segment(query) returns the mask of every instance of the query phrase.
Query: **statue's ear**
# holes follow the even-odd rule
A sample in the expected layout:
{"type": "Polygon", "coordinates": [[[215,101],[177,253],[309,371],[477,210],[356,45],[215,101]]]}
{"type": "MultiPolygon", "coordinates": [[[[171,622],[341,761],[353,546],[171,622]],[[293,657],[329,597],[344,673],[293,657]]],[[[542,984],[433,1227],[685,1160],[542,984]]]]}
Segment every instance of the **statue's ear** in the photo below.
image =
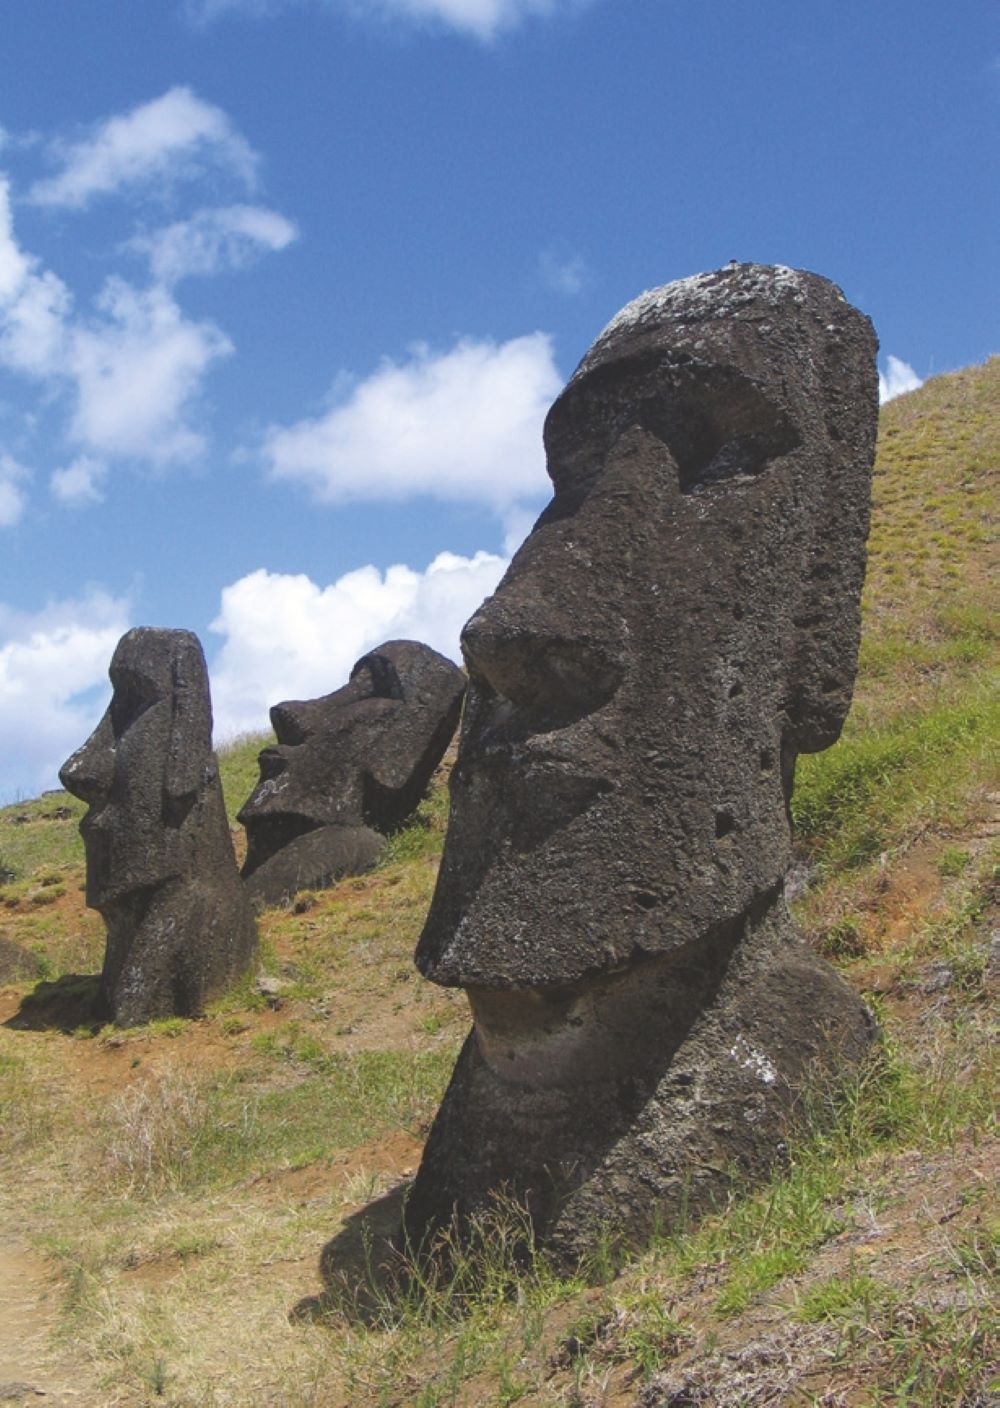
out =
{"type": "Polygon", "coordinates": [[[211,754],[212,717],[207,669],[200,644],[193,635],[178,650],[171,662],[170,732],[163,788],[168,798],[176,800],[194,796],[202,785],[204,768],[211,754]]]}

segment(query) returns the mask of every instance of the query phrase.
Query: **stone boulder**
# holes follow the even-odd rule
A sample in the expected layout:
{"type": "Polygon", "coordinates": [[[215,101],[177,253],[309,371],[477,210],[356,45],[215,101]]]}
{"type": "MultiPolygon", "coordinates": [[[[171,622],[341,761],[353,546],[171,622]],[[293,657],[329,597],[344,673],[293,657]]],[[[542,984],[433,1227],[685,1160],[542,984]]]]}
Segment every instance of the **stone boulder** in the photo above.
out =
{"type": "Polygon", "coordinates": [[[269,711],[278,743],[259,754],[260,781],[238,815],[247,830],[248,848],[242,875],[254,905],[274,905],[290,899],[300,889],[325,887],[344,875],[362,872],[378,862],[387,836],[415,811],[457,728],[466,683],[463,671],[430,647],[414,641],[391,641],[358,659],[344,688],[317,700],[281,702],[269,711]]]}
{"type": "Polygon", "coordinates": [[[123,1026],[172,1015],[191,1016],[249,969],[256,955],[256,927],[239,877],[211,740],[212,719],[207,670],[198,637],[186,630],[131,629],[116,646],[109,672],[114,691],[110,706],[88,741],[63,766],[59,774],[64,788],[90,805],[80,825],[87,860],[87,904],[101,913],[107,926],[107,945],[99,992],[99,1014],[123,1026]]]}
{"type": "Polygon", "coordinates": [[[409,1238],[420,1241],[449,1219],[481,1211],[501,1190],[528,1203],[539,1240],[567,1262],[585,1258],[598,1241],[640,1242],[652,1228],[723,1197],[732,1177],[761,1177],[780,1153],[802,1091],[854,1070],[873,1037],[870,1017],[852,992],[794,931],[782,894],[791,854],[789,808],[797,754],[830,747],[841,731],[855,680],[877,406],[876,341],[870,323],[824,278],[779,267],[735,264],[643,294],[603,331],[548,414],[544,437],[554,495],[493,595],[466,625],[462,643],[470,679],[441,873],[416,958],[428,979],[467,990],[475,1023],[431,1134],[406,1213],[409,1238]]]}

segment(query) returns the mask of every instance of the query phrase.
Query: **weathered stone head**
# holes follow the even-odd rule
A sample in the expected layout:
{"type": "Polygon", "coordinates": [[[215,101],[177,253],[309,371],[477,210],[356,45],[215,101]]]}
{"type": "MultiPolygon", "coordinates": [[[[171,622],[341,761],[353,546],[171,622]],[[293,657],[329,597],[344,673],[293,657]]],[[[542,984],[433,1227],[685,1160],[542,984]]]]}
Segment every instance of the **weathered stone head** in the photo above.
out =
{"type": "Polygon", "coordinates": [[[848,708],[855,674],[877,404],[876,343],[871,326],[826,279],[781,268],[736,264],[647,293],[626,307],[599,337],[548,415],[544,437],[555,494],[494,595],[468,622],[462,639],[470,681],[441,874],[416,959],[426,977],[468,990],[475,1025],[432,1135],[409,1209],[411,1231],[476,1207],[503,1185],[529,1200],[540,1236],[569,1255],[583,1252],[601,1222],[632,1237],[669,1212],[684,1186],[694,1205],[718,1192],[727,1164],[761,1172],[777,1149],[790,1088],[834,1047],[854,1060],[868,1041],[868,1021],[853,995],[794,939],[780,895],[790,855],[788,805],[797,755],[835,742],[848,708]]]}
{"type": "Polygon", "coordinates": [[[248,850],[243,872],[250,895],[256,903],[277,904],[302,888],[324,886],[342,875],[361,872],[376,862],[384,847],[384,838],[415,810],[456,729],[466,682],[463,671],[431,648],[414,641],[392,641],[358,659],[344,688],[317,700],[281,702],[269,711],[278,743],[260,753],[260,782],[238,815],[248,831],[248,850]]]}
{"type": "Polygon", "coordinates": [[[87,861],[87,904],[101,912],[109,932],[100,992],[102,1013],[123,1025],[167,1015],[190,1015],[247,969],[257,948],[254,924],[240,884],[211,741],[211,709],[206,665],[198,638],[189,631],[141,628],[129,630],[116,647],[109,672],[114,691],[110,706],[88,741],[64,764],[59,776],[66,789],[90,805],[80,825],[87,861]]]}

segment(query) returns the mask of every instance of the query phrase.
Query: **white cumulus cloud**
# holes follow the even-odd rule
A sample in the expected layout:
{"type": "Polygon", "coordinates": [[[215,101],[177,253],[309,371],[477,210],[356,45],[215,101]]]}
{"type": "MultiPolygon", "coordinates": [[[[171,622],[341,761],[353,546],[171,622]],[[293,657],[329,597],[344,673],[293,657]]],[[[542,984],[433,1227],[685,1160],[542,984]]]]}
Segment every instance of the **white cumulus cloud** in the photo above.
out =
{"type": "Polygon", "coordinates": [[[162,285],[171,286],[186,277],[211,275],[226,269],[241,269],[247,267],[264,252],[284,250],[297,236],[296,225],[277,212],[258,206],[236,205],[198,211],[194,216],[154,231],[137,235],[128,242],[127,248],[148,256],[152,277],[162,285]]]}
{"type": "Polygon", "coordinates": [[[548,491],[541,431],[546,411],[562,385],[548,335],[538,332],[500,344],[466,339],[441,355],[419,346],[402,365],[387,360],[367,378],[354,384],[325,415],[286,427],[272,427],[264,438],[263,453],[272,478],[303,483],[320,501],[400,501],[420,494],[446,501],[483,504],[504,515],[525,498],[533,498],[548,491]]]}
{"type": "Polygon", "coordinates": [[[103,500],[103,484],[108,472],[108,466],[104,461],[85,456],[79,456],[66,467],[54,470],[50,478],[50,489],[53,495],[62,505],[72,508],[80,508],[103,500]]]}
{"type": "Polygon", "coordinates": [[[170,185],[179,180],[198,176],[208,167],[223,168],[250,189],[255,183],[257,156],[223,110],[198,98],[188,87],[174,87],[158,98],[100,122],[88,138],[76,143],[57,146],[53,151],[62,168],[54,175],[33,184],[28,198],[40,205],[83,208],[95,197],[129,187],[158,183],[170,185]]]}
{"type": "Polygon", "coordinates": [[[89,736],[111,693],[106,674],[115,645],[129,624],[127,603],[95,588],[79,598],[55,602],[36,613],[22,613],[0,603],[0,736],[3,740],[3,784],[8,800],[15,795],[35,796],[43,789],[57,785],[58,766],[89,736]]]}
{"type": "Polygon", "coordinates": [[[887,355],[885,373],[879,372],[879,401],[883,404],[902,394],[918,389],[924,383],[909,364],[892,355],[887,355]]]}
{"type": "Polygon", "coordinates": [[[98,455],[136,457],[156,463],[191,460],[203,450],[204,439],[188,425],[184,417],[211,363],[233,351],[230,341],[214,324],[187,319],[171,296],[161,287],[139,290],[117,277],[108,280],[98,301],[99,317],[74,327],[68,366],[76,383],[77,400],[70,433],[87,450],[98,455]]]}
{"type": "Polygon", "coordinates": [[[0,453],[0,528],[13,526],[20,520],[27,505],[27,496],[22,486],[30,476],[28,470],[7,453],[0,453]]]}
{"type": "Polygon", "coordinates": [[[286,575],[257,570],[222,591],[220,612],[210,629],[225,638],[212,666],[213,707],[218,737],[268,728],[268,708],[283,699],[318,697],[344,684],[355,661],[370,648],[390,639],[420,639],[458,662],[460,628],[493,589],[507,566],[506,558],[480,551],[470,558],[442,552],[423,572],[399,564],[381,572],[371,565],[360,568],[323,587],[303,575],[286,575]]]}

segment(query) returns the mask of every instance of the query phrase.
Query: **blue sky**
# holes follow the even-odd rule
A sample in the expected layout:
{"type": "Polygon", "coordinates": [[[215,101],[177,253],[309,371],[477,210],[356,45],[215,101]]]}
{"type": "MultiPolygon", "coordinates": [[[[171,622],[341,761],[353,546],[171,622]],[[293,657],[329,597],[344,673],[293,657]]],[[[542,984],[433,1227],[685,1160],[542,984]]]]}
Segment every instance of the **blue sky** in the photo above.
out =
{"type": "Polygon", "coordinates": [[[789,264],[829,275],[876,321],[886,395],[998,352],[998,118],[1000,114],[1000,25],[993,0],[761,0],[307,0],[5,0],[0,62],[0,801],[54,785],[57,766],[86,735],[107,701],[106,665],[119,634],[135,623],[191,627],[208,654],[219,736],[265,726],[270,703],[336,689],[359,653],[386,638],[415,635],[455,655],[459,626],[491,588],[547,495],[539,430],[546,408],[606,320],[641,290],[736,259],[789,264]]]}

